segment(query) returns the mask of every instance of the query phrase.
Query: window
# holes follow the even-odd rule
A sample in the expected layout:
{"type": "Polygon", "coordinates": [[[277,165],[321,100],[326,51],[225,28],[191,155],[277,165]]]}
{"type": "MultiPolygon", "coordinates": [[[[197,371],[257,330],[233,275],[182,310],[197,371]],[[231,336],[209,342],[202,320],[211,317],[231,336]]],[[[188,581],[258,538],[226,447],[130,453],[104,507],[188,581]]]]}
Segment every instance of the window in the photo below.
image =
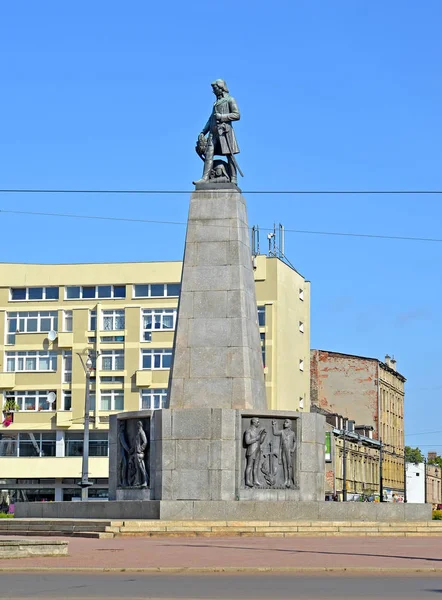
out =
{"type": "Polygon", "coordinates": [[[301,288],[299,288],[299,298],[302,302],[304,299],[304,290],[301,288]]]}
{"type": "Polygon", "coordinates": [[[262,356],[263,365],[265,368],[266,364],[266,360],[265,341],[265,333],[261,332],[263,333],[260,333],[261,344],[262,356]]]}
{"type": "Polygon", "coordinates": [[[265,325],[265,306],[258,306],[258,321],[259,327],[264,327],[265,325]]]}
{"type": "Polygon", "coordinates": [[[126,297],[126,289],[125,285],[100,285],[96,286],[67,286],[65,290],[65,299],[97,299],[112,298],[114,299],[126,297]]]}
{"type": "MultiPolygon", "coordinates": [[[[94,432],[92,430],[89,434],[89,456],[108,456],[108,433],[105,431],[94,432]]],[[[66,432],[65,443],[65,456],[83,456],[83,445],[84,439],[82,430],[77,432],[66,432]]]]}
{"type": "Polygon", "coordinates": [[[122,376],[102,376],[100,379],[101,383],[119,383],[123,384],[124,382],[124,377],[122,376]]]}
{"type": "Polygon", "coordinates": [[[104,331],[123,330],[125,329],[125,310],[104,310],[102,314],[102,328],[104,331]]]}
{"type": "Polygon", "coordinates": [[[65,332],[72,332],[73,330],[73,311],[69,310],[65,310],[63,313],[63,317],[64,323],[63,328],[65,332]]]}
{"type": "Polygon", "coordinates": [[[156,409],[165,408],[166,404],[167,394],[167,389],[162,388],[156,389],[141,389],[141,409],[152,410],[156,409]]]}
{"type": "Polygon", "coordinates": [[[124,352],[121,350],[106,350],[101,353],[102,365],[102,370],[124,370],[124,352]]]}
{"type": "Polygon", "coordinates": [[[299,321],[299,331],[302,333],[304,333],[304,323],[301,321],[299,321]]]}
{"type": "Polygon", "coordinates": [[[96,326],[97,323],[96,318],[96,310],[93,310],[89,311],[89,330],[92,331],[96,331],[97,327],[96,326]]]}
{"type": "Polygon", "coordinates": [[[57,371],[57,353],[48,351],[23,351],[21,352],[6,352],[7,364],[7,372],[26,371],[57,371]]]}
{"type": "Polygon", "coordinates": [[[48,311],[37,311],[33,312],[7,312],[7,344],[15,344],[15,333],[34,333],[47,332],[58,329],[58,314],[56,311],[52,312],[48,311]]]}
{"type": "Polygon", "coordinates": [[[9,456],[16,457],[43,457],[47,456],[51,457],[56,455],[56,433],[12,432],[6,434],[0,433],[0,456],[5,457],[9,456]]]}
{"type": "Polygon", "coordinates": [[[168,369],[171,367],[172,355],[172,349],[153,349],[151,350],[142,350],[142,369],[168,369]]]}
{"type": "Polygon", "coordinates": [[[11,391],[5,392],[5,400],[14,400],[18,411],[54,411],[56,407],[55,403],[55,392],[51,391],[11,391]],[[52,402],[49,401],[54,398],[52,402]]]}
{"type": "Polygon", "coordinates": [[[109,390],[101,390],[100,410],[105,411],[124,410],[124,393],[122,389],[118,390],[109,390]]]}
{"type": "Polygon", "coordinates": [[[24,288],[10,288],[10,301],[26,301],[49,300],[59,300],[59,287],[26,287],[24,288]]]}
{"type": "MultiPolygon", "coordinates": [[[[102,336],[100,337],[101,343],[121,343],[125,341],[125,336],[102,336]]],[[[88,338],[89,341],[95,342],[97,338],[88,338]]]]}
{"type": "Polygon", "coordinates": [[[299,369],[300,371],[304,371],[304,361],[305,360],[301,359],[299,361],[299,369]]]}
{"type": "Polygon", "coordinates": [[[178,283],[170,283],[166,284],[138,284],[134,285],[133,298],[159,297],[177,297],[180,295],[180,291],[181,285],[178,283]]]}
{"type": "Polygon", "coordinates": [[[167,330],[171,331],[175,329],[177,312],[176,309],[145,309],[142,313],[143,341],[151,341],[151,334],[152,330],[167,330]]]}
{"type": "Polygon", "coordinates": [[[70,411],[72,408],[72,395],[71,391],[63,391],[62,401],[62,405],[61,410],[70,411]]]}
{"type": "Polygon", "coordinates": [[[64,351],[63,354],[63,382],[66,383],[71,383],[72,379],[72,352],[70,351],[64,351]]]}

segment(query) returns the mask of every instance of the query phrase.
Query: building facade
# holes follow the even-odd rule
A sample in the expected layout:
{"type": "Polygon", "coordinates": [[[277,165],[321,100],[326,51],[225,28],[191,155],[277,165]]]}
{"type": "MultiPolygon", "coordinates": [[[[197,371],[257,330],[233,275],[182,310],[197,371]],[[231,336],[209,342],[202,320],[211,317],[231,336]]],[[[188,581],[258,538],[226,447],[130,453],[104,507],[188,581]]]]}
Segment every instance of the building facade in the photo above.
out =
{"type": "Polygon", "coordinates": [[[347,490],[347,501],[378,501],[380,492],[380,441],[373,439],[373,427],[358,425],[340,415],[329,413],[313,405],[312,412],[319,412],[326,417],[325,488],[325,494],[326,500],[344,501],[344,490],[347,490]],[[344,479],[344,461],[346,466],[344,479]]]}
{"type": "MultiPolygon", "coordinates": [[[[94,483],[88,494],[93,498],[106,498],[108,489],[108,418],[114,412],[167,407],[167,390],[180,288],[181,262],[143,263],[48,265],[0,264],[0,391],[3,396],[3,424],[0,428],[0,493],[12,503],[21,500],[69,500],[79,497],[83,441],[85,374],[80,357],[85,359],[89,353],[95,361],[91,381],[91,412],[89,476],[94,483]]],[[[268,405],[272,409],[310,411],[310,285],[302,276],[277,257],[256,256],[254,262],[257,301],[257,317],[260,329],[268,405]]]]}
{"type": "Polygon", "coordinates": [[[383,487],[385,496],[389,500],[398,495],[404,496],[404,384],[407,379],[396,370],[396,362],[387,355],[384,362],[374,359],[321,350],[311,350],[311,404],[328,412],[340,414],[347,418],[373,428],[373,439],[382,441],[383,461],[383,487]]]}
{"type": "Polygon", "coordinates": [[[415,503],[428,503],[433,505],[433,508],[437,508],[438,505],[442,504],[442,478],[440,466],[424,463],[413,463],[407,462],[406,467],[407,495],[407,501],[415,503]]]}

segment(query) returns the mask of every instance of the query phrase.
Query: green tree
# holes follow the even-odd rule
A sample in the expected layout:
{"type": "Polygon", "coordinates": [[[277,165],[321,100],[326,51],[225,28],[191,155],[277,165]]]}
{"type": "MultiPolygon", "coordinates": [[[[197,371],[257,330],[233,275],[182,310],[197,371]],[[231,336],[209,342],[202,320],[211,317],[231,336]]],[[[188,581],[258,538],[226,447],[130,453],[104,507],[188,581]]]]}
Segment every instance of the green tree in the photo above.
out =
{"type": "Polygon", "coordinates": [[[415,463],[420,463],[424,462],[424,456],[421,451],[418,447],[414,448],[408,447],[410,446],[405,446],[405,456],[406,462],[415,463]]]}

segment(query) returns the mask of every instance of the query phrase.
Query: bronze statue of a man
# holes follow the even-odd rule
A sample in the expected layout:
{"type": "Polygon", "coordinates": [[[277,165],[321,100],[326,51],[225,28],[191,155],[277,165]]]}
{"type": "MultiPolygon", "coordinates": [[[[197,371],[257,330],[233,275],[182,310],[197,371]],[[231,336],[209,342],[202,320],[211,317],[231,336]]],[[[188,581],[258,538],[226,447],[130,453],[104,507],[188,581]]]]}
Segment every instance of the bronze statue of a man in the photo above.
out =
{"type": "Polygon", "coordinates": [[[213,168],[213,164],[214,156],[226,156],[228,161],[227,165],[228,175],[231,183],[237,184],[237,165],[234,155],[239,153],[239,149],[231,122],[240,120],[240,113],[235,100],[230,94],[225,81],[219,78],[211,84],[213,92],[217,98],[213,106],[212,112],[208,120],[199,136],[197,144],[197,151],[204,160],[204,169],[202,178],[192,183],[196,184],[208,182],[213,168]],[[204,136],[208,134],[207,140],[204,136]]]}

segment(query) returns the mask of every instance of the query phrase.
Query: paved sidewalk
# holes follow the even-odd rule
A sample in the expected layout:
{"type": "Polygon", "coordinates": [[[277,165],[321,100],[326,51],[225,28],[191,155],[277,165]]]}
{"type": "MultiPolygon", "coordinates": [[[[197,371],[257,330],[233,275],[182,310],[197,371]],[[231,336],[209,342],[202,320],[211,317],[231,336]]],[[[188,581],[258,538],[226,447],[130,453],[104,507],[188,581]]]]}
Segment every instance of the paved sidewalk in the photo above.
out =
{"type": "MultiPolygon", "coordinates": [[[[65,557],[41,557],[18,559],[0,560],[0,570],[43,568],[48,569],[140,569],[200,569],[205,570],[240,569],[343,569],[365,569],[436,570],[442,572],[442,544],[440,538],[354,538],[325,538],[193,538],[119,538],[111,539],[51,538],[52,539],[69,539],[69,555],[65,557]]],[[[8,539],[18,539],[9,535],[8,539]]]]}

